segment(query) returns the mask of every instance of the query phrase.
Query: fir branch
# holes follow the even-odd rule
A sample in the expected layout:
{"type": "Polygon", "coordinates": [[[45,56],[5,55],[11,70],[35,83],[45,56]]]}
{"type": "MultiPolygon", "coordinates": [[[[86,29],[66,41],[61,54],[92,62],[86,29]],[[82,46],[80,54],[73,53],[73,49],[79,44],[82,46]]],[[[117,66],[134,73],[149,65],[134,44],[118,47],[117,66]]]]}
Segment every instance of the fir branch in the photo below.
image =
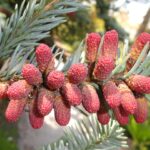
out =
{"type": "MultiPolygon", "coordinates": [[[[23,66],[27,61],[28,58],[29,58],[30,55],[32,61],[33,55],[35,58],[33,51],[35,49],[28,49],[28,50],[25,54],[25,49],[24,49],[20,47],[22,46],[18,45],[13,54],[12,57],[8,58],[4,63],[1,69],[0,70],[0,77],[2,81],[7,80],[11,78],[15,75],[20,75],[21,71],[21,70],[23,66]]],[[[29,63],[31,61],[29,60],[28,60],[29,63]]]]}
{"type": "MultiPolygon", "coordinates": [[[[0,70],[0,80],[2,81],[6,81],[12,78],[15,76],[21,77],[21,72],[22,68],[25,63],[30,63],[35,65],[36,66],[37,66],[37,62],[36,61],[34,47],[28,48],[22,48],[22,45],[19,44],[14,51],[12,55],[12,57],[8,58],[3,64],[3,65],[0,70]]],[[[61,71],[67,71],[72,64],[76,63],[81,62],[81,55],[83,51],[84,42],[82,41],[81,43],[75,52],[69,57],[67,61],[61,69],[61,71]]],[[[57,48],[56,45],[54,45],[52,46],[52,50],[54,57],[54,59],[57,59],[57,64],[56,62],[55,67],[58,71],[60,67],[60,66],[64,60],[63,59],[64,54],[64,50],[57,48]]],[[[35,45],[38,45],[38,43],[35,43],[35,45]]]]}
{"type": "MultiPolygon", "coordinates": [[[[0,70],[0,80],[3,81],[7,81],[13,78],[13,77],[22,78],[21,76],[21,72],[22,68],[25,63],[30,63],[35,65],[36,67],[37,65],[35,54],[34,47],[33,49],[29,49],[28,47],[28,50],[24,48],[21,48],[21,47],[19,44],[12,55],[12,57],[8,58],[4,63],[1,69],[0,70]],[[28,51],[26,53],[26,50],[28,51]]],[[[52,48],[52,51],[54,55],[54,60],[57,55],[58,62],[55,67],[56,67],[56,70],[62,62],[63,60],[64,50],[60,50],[58,47],[57,49],[55,44],[52,48]]]]}
{"type": "Polygon", "coordinates": [[[108,125],[103,126],[97,121],[96,116],[92,115],[93,116],[88,117],[81,122],[82,121],[78,121],[74,126],[70,127],[67,128],[63,137],[56,142],[44,147],[43,150],[107,150],[119,150],[121,147],[128,148],[126,140],[127,139],[124,135],[124,129],[120,127],[119,126],[117,122],[113,120],[110,121],[108,125]]]}
{"type": "Polygon", "coordinates": [[[124,71],[126,67],[126,63],[130,56],[128,53],[128,50],[129,44],[127,39],[125,39],[124,44],[124,48],[122,49],[118,49],[118,56],[116,60],[116,66],[113,70],[109,76],[105,81],[105,82],[109,80],[110,78],[116,74],[120,73],[124,71]]]}
{"type": "Polygon", "coordinates": [[[64,17],[60,17],[60,15],[67,14],[65,13],[76,11],[81,5],[80,3],[80,5],[76,2],[71,2],[67,0],[63,0],[63,2],[57,3],[53,3],[53,5],[48,9],[46,6],[46,1],[44,0],[38,0],[40,1],[34,0],[30,0],[26,6],[25,8],[25,3],[26,1],[24,0],[20,8],[18,9],[17,5],[16,8],[15,12],[6,23],[4,27],[3,31],[0,32],[0,58],[1,60],[5,60],[12,55],[13,52],[19,44],[20,44],[22,48],[27,51],[29,47],[31,50],[37,43],[37,42],[46,37],[49,36],[49,31],[60,24],[66,21],[64,17]]]}

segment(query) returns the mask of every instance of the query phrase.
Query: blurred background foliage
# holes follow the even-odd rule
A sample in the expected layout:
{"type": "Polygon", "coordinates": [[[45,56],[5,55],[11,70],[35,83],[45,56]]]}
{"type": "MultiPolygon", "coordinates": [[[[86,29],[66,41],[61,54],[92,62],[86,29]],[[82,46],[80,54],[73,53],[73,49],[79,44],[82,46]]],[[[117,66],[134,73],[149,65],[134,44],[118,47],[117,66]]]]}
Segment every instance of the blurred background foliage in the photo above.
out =
{"type": "MultiPolygon", "coordinates": [[[[0,150],[17,150],[17,141],[18,137],[17,126],[16,122],[15,124],[10,124],[7,122],[6,121],[4,117],[4,115],[0,115],[0,150]]],[[[5,109],[8,103],[8,101],[4,100],[5,101],[0,101],[0,114],[4,114],[5,113],[5,109]]]]}
{"type": "MultiPolygon", "coordinates": [[[[86,1],[82,0],[80,1],[85,2],[85,4],[88,8],[84,10],[78,11],[80,12],[71,13],[67,14],[68,20],[67,22],[61,25],[54,30],[53,31],[52,36],[55,41],[59,42],[60,46],[65,49],[69,51],[74,51],[72,50],[76,49],[80,42],[85,36],[87,33],[92,32],[98,32],[102,33],[106,31],[106,30],[115,29],[119,32],[120,39],[122,40],[126,37],[128,36],[127,32],[120,26],[114,17],[110,16],[109,15],[110,5],[112,1],[113,0],[96,0],[96,3],[92,4],[91,5],[91,1],[86,1]]],[[[6,15],[9,16],[13,12],[16,2],[19,6],[21,4],[22,0],[9,0],[3,1],[5,0],[0,0],[0,9],[3,8],[6,15]]],[[[48,3],[51,0],[47,0],[48,3]]]]}
{"type": "MultiPolygon", "coordinates": [[[[112,4],[118,0],[79,0],[87,6],[87,9],[78,12],[74,12],[67,14],[68,21],[66,23],[62,24],[58,27],[52,31],[52,37],[44,40],[50,45],[53,43],[55,43],[60,47],[64,49],[69,52],[72,52],[78,46],[81,41],[86,35],[87,33],[92,32],[98,32],[103,34],[106,31],[112,29],[116,29],[119,33],[120,40],[123,41],[124,39],[129,37],[129,34],[125,27],[123,26],[113,14],[120,11],[121,6],[116,6],[112,4]]],[[[130,124],[126,127],[129,140],[131,147],[130,149],[137,150],[150,150],[150,115],[147,122],[141,125],[135,123],[134,119],[131,118],[130,124]]],[[[3,116],[0,116],[0,150],[9,150],[7,149],[16,150],[17,148],[16,142],[17,136],[16,124],[13,126],[5,123],[5,120],[3,116]]],[[[0,0],[0,25],[3,26],[6,19],[11,15],[14,10],[16,3],[19,5],[21,4],[22,0],[0,0]]],[[[137,35],[141,32],[145,31],[149,32],[149,28],[148,26],[150,18],[150,8],[144,18],[142,23],[135,30],[137,35]]],[[[150,4],[150,0],[134,0],[142,3],[146,3],[150,4]]],[[[123,2],[122,5],[128,5],[132,0],[124,0],[124,4],[123,2]]],[[[3,109],[6,102],[2,102],[5,104],[0,103],[1,111],[4,113],[3,109]]],[[[51,0],[47,0],[48,3],[51,0]]]]}
{"type": "Polygon", "coordinates": [[[150,116],[149,116],[147,121],[143,124],[137,124],[133,118],[131,118],[130,123],[126,128],[126,131],[129,138],[129,142],[131,147],[129,148],[132,150],[149,150],[150,148],[150,116]]]}

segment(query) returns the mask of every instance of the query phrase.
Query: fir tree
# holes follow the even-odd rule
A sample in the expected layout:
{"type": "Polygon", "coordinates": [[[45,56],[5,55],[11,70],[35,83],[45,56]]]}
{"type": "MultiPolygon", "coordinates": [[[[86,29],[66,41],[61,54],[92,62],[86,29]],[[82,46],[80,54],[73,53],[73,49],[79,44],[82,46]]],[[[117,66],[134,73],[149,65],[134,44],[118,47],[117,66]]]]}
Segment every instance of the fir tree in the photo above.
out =
{"type": "Polygon", "coordinates": [[[75,11],[83,7],[80,3],[66,0],[55,0],[46,6],[45,0],[31,0],[26,5],[26,1],[23,2],[19,9],[16,5],[16,10],[0,31],[0,57],[2,66],[0,71],[1,83],[0,93],[1,99],[6,98],[10,100],[5,112],[5,116],[8,122],[15,122],[20,118],[25,106],[28,106],[29,120],[32,127],[36,129],[42,127],[45,116],[50,113],[53,108],[56,122],[63,127],[69,123],[71,116],[71,108],[74,107],[84,114],[88,116],[85,120],[66,130],[65,134],[59,141],[43,148],[49,150],[69,150],[118,149],[122,147],[127,147],[126,138],[124,135],[123,129],[118,126],[128,124],[130,115],[134,117],[137,123],[143,123],[147,118],[148,111],[146,98],[150,92],[150,68],[148,64],[150,63],[149,55],[150,39],[150,34],[146,33],[140,34],[135,41],[129,53],[128,48],[128,44],[126,41],[124,49],[118,49],[118,34],[116,30],[107,31],[102,37],[97,33],[89,33],[81,43],[75,53],[67,59],[62,70],[58,71],[59,64],[63,61],[63,50],[57,49],[55,45],[51,47],[39,41],[48,36],[49,36],[49,31],[60,24],[67,20],[61,15],[75,11]],[[91,115],[88,113],[96,113],[96,116],[91,115]],[[80,108],[81,103],[84,108],[80,108]],[[57,58],[58,63],[54,62],[57,58]],[[143,108],[143,103],[146,108],[143,108]]]}

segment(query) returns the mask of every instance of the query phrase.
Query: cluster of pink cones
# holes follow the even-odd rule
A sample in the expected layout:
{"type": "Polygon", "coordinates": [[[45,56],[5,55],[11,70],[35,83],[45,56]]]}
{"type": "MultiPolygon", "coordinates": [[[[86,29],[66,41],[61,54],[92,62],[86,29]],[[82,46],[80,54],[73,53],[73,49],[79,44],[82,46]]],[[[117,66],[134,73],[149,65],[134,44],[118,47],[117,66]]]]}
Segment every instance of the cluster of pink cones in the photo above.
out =
{"type": "Polygon", "coordinates": [[[133,115],[137,123],[142,123],[147,119],[148,111],[148,106],[147,101],[143,94],[150,94],[150,77],[137,74],[133,74],[127,78],[120,78],[123,76],[131,69],[136,62],[142,50],[147,42],[150,42],[150,34],[146,33],[143,33],[138,36],[130,51],[130,56],[126,64],[126,69],[120,73],[111,76],[112,73],[116,66],[116,62],[118,58],[118,33],[114,30],[110,31],[106,32],[102,39],[98,33],[92,33],[88,34],[85,40],[86,50],[86,60],[85,64],[79,63],[71,65],[67,72],[63,72],[55,70],[55,63],[51,48],[44,44],[40,44],[35,50],[37,64],[37,67],[32,64],[25,64],[22,69],[21,78],[16,81],[10,81],[0,84],[0,99],[7,98],[10,100],[5,113],[5,117],[9,122],[13,122],[17,121],[26,107],[28,110],[30,123],[33,128],[39,128],[43,126],[44,117],[50,113],[54,109],[55,120],[59,125],[64,126],[69,123],[71,115],[71,107],[75,107],[81,104],[88,113],[97,113],[97,118],[101,124],[106,124],[109,122],[110,118],[114,116],[117,121],[122,125],[128,124],[130,115],[133,115]]]}

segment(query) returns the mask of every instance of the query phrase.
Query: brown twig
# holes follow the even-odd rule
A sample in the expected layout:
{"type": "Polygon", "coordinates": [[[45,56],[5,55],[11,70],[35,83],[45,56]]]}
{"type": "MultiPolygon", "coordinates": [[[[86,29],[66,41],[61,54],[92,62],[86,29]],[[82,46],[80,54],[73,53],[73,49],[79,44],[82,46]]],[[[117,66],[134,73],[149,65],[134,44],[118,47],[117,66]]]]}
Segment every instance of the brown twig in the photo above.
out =
{"type": "Polygon", "coordinates": [[[0,8],[0,12],[5,14],[7,17],[10,17],[12,13],[6,9],[1,7],[0,8]]]}
{"type": "MultiPolygon", "coordinates": [[[[61,0],[53,0],[53,1],[49,3],[45,6],[44,10],[47,11],[52,8],[54,4],[60,1],[61,0]]],[[[4,13],[4,15],[5,13],[7,17],[10,17],[12,13],[11,12],[4,8],[0,7],[0,12],[4,13]]]]}
{"type": "Polygon", "coordinates": [[[59,2],[59,0],[53,0],[53,1],[46,5],[44,9],[46,11],[47,11],[52,8],[55,3],[59,2]]]}
{"type": "Polygon", "coordinates": [[[150,18],[150,7],[146,14],[143,20],[143,21],[140,26],[137,32],[136,36],[137,36],[141,33],[145,31],[148,25],[150,18]]]}

